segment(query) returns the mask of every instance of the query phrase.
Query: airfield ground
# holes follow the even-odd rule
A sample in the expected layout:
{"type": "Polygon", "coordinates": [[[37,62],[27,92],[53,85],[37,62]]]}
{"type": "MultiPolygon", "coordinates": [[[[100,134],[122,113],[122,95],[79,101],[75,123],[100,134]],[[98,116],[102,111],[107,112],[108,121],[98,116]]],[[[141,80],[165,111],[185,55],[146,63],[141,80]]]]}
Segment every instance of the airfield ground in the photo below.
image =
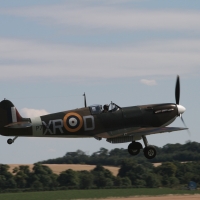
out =
{"type": "Polygon", "coordinates": [[[5,200],[36,200],[34,199],[41,200],[84,200],[121,200],[195,200],[200,199],[200,190],[193,191],[185,190],[178,190],[167,188],[128,188],[126,189],[104,189],[82,190],[66,190],[56,191],[32,192],[4,193],[0,193],[0,199],[5,200]]]}
{"type": "Polygon", "coordinates": [[[167,195],[165,196],[155,196],[151,197],[153,196],[149,197],[151,196],[141,197],[135,197],[119,198],[112,198],[98,199],[101,200],[198,200],[200,199],[200,195],[167,195]]]}

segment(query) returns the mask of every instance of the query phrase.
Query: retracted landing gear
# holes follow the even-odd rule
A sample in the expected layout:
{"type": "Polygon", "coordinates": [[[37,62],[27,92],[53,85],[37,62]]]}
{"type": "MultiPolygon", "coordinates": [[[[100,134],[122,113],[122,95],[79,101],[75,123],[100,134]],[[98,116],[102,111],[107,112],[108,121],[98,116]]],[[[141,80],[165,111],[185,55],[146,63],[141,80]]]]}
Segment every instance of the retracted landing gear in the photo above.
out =
{"type": "Polygon", "coordinates": [[[128,149],[129,154],[134,155],[132,156],[139,154],[141,148],[142,149],[143,148],[141,143],[133,141],[133,142],[129,144],[128,149]]]}
{"type": "Polygon", "coordinates": [[[14,142],[18,137],[19,136],[15,136],[12,140],[10,137],[7,141],[8,145],[9,144],[15,143],[14,142]]]}
{"type": "Polygon", "coordinates": [[[156,150],[154,146],[150,145],[148,145],[148,142],[146,136],[142,136],[145,146],[144,150],[143,148],[144,156],[148,159],[153,159],[156,155],[156,150]]]}

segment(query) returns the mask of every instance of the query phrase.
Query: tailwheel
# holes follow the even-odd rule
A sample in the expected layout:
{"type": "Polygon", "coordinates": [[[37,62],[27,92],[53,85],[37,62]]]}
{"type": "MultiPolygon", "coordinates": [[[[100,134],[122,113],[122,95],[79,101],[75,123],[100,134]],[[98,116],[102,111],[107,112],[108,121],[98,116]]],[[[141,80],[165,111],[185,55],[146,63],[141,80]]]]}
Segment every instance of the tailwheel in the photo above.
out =
{"type": "Polygon", "coordinates": [[[12,144],[13,142],[13,140],[12,139],[8,139],[7,142],[8,144],[12,144]]]}
{"type": "Polygon", "coordinates": [[[7,143],[11,145],[13,142],[14,144],[14,142],[18,137],[19,136],[15,136],[12,140],[10,137],[7,141],[7,143]]]}
{"type": "Polygon", "coordinates": [[[143,151],[144,151],[144,154],[147,159],[153,159],[156,155],[156,148],[155,150],[154,146],[148,146],[146,147],[145,147],[143,151]]]}
{"type": "Polygon", "coordinates": [[[134,156],[139,154],[140,150],[141,148],[142,150],[142,146],[141,143],[133,141],[133,142],[129,144],[128,149],[129,154],[133,155],[134,156]]]}

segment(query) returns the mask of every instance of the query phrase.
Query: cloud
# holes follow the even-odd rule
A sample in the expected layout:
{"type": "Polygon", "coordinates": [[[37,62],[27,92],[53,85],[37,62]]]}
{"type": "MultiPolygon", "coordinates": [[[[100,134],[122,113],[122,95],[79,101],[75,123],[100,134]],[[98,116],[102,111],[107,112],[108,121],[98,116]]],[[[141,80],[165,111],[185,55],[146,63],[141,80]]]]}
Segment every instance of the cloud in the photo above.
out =
{"type": "Polygon", "coordinates": [[[47,152],[54,153],[56,152],[56,150],[51,148],[52,149],[48,149],[47,152]]]}
{"type": "Polygon", "coordinates": [[[93,47],[50,44],[32,41],[11,39],[5,38],[0,38],[0,71],[1,69],[0,80],[9,79],[13,79],[34,78],[34,77],[59,79],[63,78],[67,80],[95,78],[122,78],[138,76],[171,75],[177,74],[182,75],[193,75],[200,74],[200,69],[199,67],[200,59],[199,55],[200,51],[200,40],[163,40],[140,43],[131,47],[124,46],[106,47],[93,47]]]}
{"type": "Polygon", "coordinates": [[[140,82],[146,85],[150,86],[157,85],[156,81],[154,80],[141,79],[140,82]]]}
{"type": "Polygon", "coordinates": [[[66,29],[71,32],[79,30],[99,33],[99,31],[112,30],[129,30],[133,31],[144,30],[176,30],[180,31],[187,30],[191,32],[193,30],[200,30],[199,22],[200,14],[197,10],[178,10],[166,9],[162,10],[144,9],[135,9],[132,5],[132,7],[119,6],[119,4],[112,4],[112,2],[110,6],[107,2],[100,3],[96,5],[90,1],[84,4],[80,1],[70,2],[66,1],[65,3],[57,4],[58,5],[39,6],[12,8],[7,8],[0,9],[1,15],[17,16],[27,18],[27,17],[45,25],[49,24],[51,26],[54,24],[66,29]]]}
{"type": "MultiPolygon", "coordinates": [[[[25,40],[6,38],[0,38],[0,80],[13,79],[36,78],[53,78],[59,80],[62,78],[66,80],[78,80],[92,78],[96,79],[109,78],[123,78],[137,76],[144,76],[184,74],[199,74],[200,52],[200,39],[194,39],[155,40],[143,42],[139,39],[136,43],[130,41],[128,46],[116,45],[112,47],[84,46],[79,46],[46,43],[35,40],[25,40]]],[[[165,30],[182,31],[184,34],[186,30],[196,33],[200,30],[199,22],[200,14],[197,10],[173,10],[169,9],[161,10],[154,10],[151,8],[141,9],[137,9],[132,6],[118,6],[124,1],[118,0],[116,6],[114,0],[108,2],[104,0],[99,2],[88,0],[84,2],[79,1],[64,1],[60,4],[52,5],[9,8],[0,9],[1,16],[17,16],[26,18],[31,25],[33,19],[43,25],[49,24],[54,30],[57,29],[53,25],[60,27],[68,33],[74,32],[79,35],[84,35],[84,32],[101,34],[101,31],[110,35],[128,31],[137,31],[152,30],[156,31],[165,30]]],[[[128,0],[126,2],[133,2],[128,0]]]]}
{"type": "Polygon", "coordinates": [[[40,110],[34,109],[25,108],[21,109],[21,110],[20,114],[24,117],[26,117],[31,118],[40,116],[49,114],[46,110],[42,109],[40,110]]]}

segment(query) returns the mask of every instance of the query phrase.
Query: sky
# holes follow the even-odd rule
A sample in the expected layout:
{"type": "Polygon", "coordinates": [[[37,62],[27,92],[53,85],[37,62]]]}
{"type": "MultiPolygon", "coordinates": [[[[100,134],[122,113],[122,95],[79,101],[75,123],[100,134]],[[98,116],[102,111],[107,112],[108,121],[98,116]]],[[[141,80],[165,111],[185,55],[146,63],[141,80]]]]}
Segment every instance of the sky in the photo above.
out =
{"type": "MultiPolygon", "coordinates": [[[[200,73],[200,2],[196,0],[187,1],[181,0],[152,0],[67,0],[37,0],[33,1],[27,0],[9,0],[0,2],[0,99],[7,99],[11,100],[23,117],[33,117],[83,107],[84,103],[82,94],[86,93],[88,105],[109,103],[112,101],[122,107],[155,103],[175,103],[175,86],[176,76],[180,74],[181,82],[181,89],[180,104],[187,108],[183,116],[184,120],[190,130],[191,135],[184,131],[153,135],[147,137],[150,144],[161,147],[169,143],[179,143],[184,144],[187,140],[200,142],[199,127],[200,73]]],[[[97,151],[102,147],[109,149],[118,148],[127,148],[128,143],[120,144],[109,144],[105,140],[99,141],[93,139],[19,138],[11,145],[7,144],[7,137],[0,136],[0,163],[10,163],[26,164],[63,156],[68,152],[72,152],[79,149],[89,154],[97,151]]],[[[185,127],[178,117],[170,126],[177,127],[185,127]]]]}

